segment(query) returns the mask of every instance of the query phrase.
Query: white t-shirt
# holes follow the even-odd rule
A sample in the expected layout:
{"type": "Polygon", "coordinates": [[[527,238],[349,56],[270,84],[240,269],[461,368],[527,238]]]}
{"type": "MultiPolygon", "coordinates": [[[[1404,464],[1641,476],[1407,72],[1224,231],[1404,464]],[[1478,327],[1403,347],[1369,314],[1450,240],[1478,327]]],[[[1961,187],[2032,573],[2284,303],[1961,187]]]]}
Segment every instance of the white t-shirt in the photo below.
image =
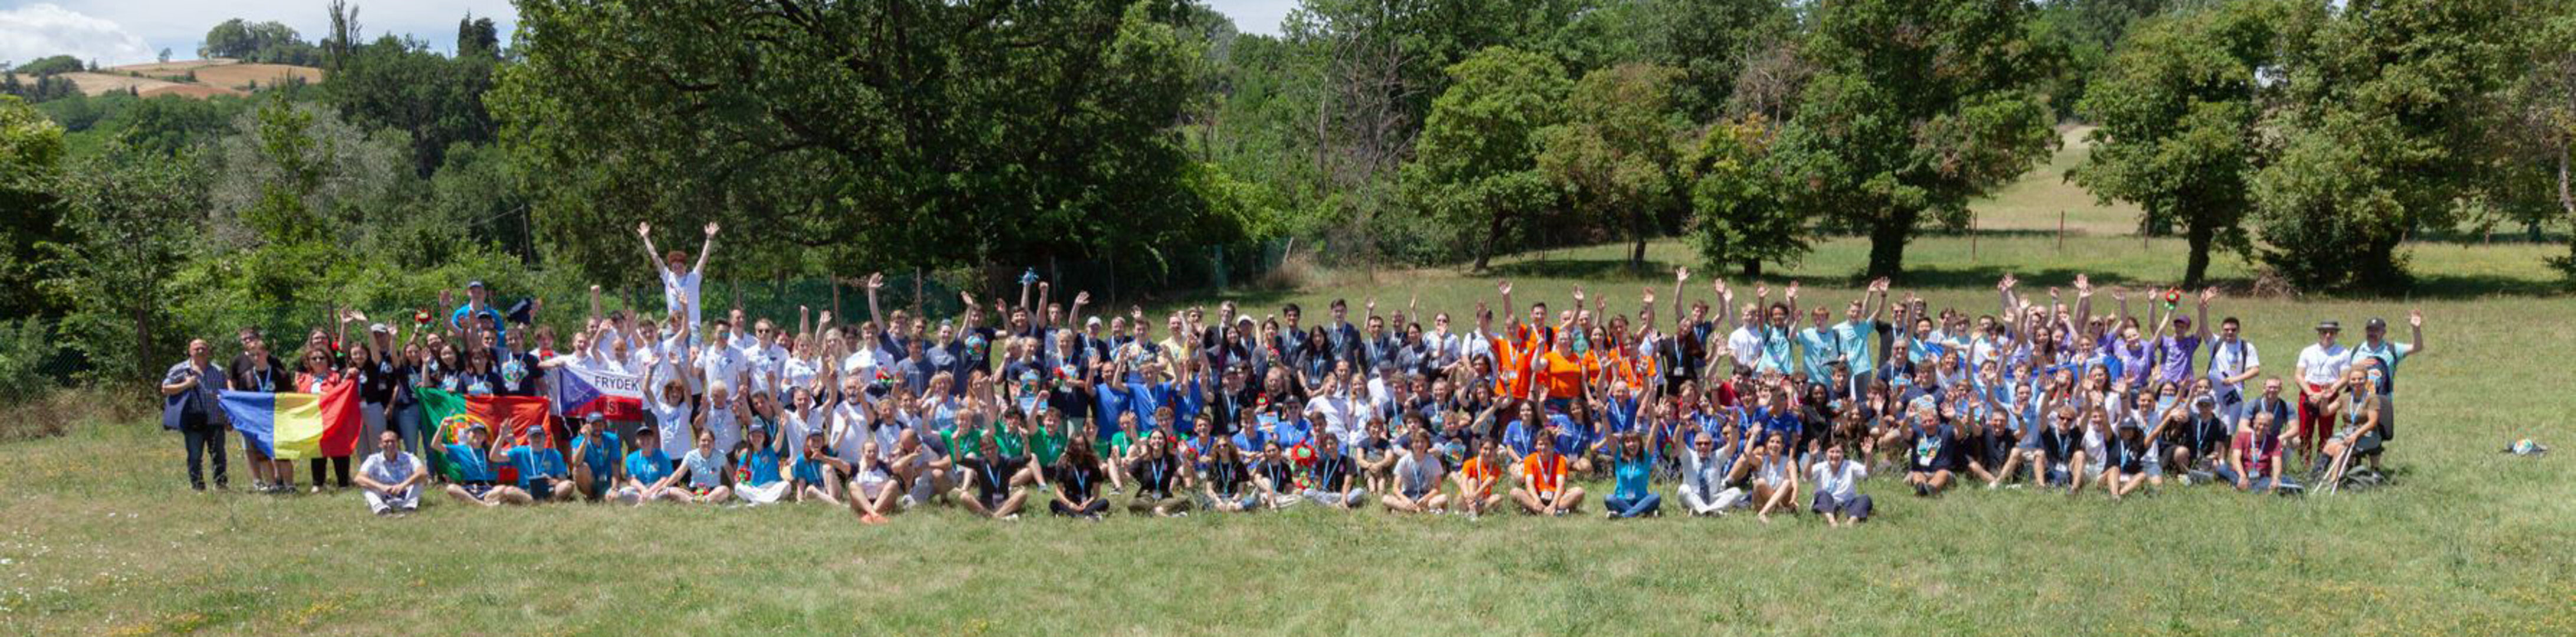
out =
{"type": "Polygon", "coordinates": [[[690,410],[685,401],[675,404],[663,403],[658,392],[649,392],[645,403],[653,418],[659,440],[659,446],[665,455],[675,458],[684,456],[693,445],[691,433],[690,410]]]}
{"type": "Polygon", "coordinates": [[[1810,475],[1816,492],[1829,494],[1838,500],[1845,500],[1857,496],[1857,484],[1868,476],[1868,472],[1865,464],[1846,458],[1839,467],[1827,461],[1818,461],[1811,466],[1810,475]]]}
{"type": "MultiPolygon", "coordinates": [[[[2223,340],[2214,343],[2208,369],[2214,381],[2240,374],[2245,370],[2260,367],[2261,361],[2257,348],[2251,343],[2240,338],[2232,342],[2223,340]]],[[[2228,385],[2236,390],[2241,390],[2242,382],[2228,385]]]]}
{"type": "Polygon", "coordinates": [[[1417,455],[1408,450],[1404,450],[1395,467],[1400,489],[1404,494],[1426,493],[1437,488],[1439,479],[1445,474],[1442,462],[1437,455],[1417,455]]]}
{"type": "Polygon", "coordinates": [[[840,403],[829,412],[830,427],[826,432],[826,443],[831,449],[834,456],[855,466],[861,458],[864,443],[870,440],[865,410],[854,403],[840,403]]]}
{"type": "Polygon", "coordinates": [[[420,461],[410,454],[398,450],[390,463],[382,453],[367,454],[359,469],[360,473],[370,480],[383,484],[390,485],[398,484],[422,470],[420,461]]]}
{"type": "Polygon", "coordinates": [[[1740,326],[1730,334],[1727,341],[1737,365],[1746,368],[1754,367],[1763,350],[1763,340],[1759,334],[1749,326],[1740,326]]]}
{"type": "Polygon", "coordinates": [[[702,324],[701,318],[700,287],[702,279],[702,270],[693,270],[683,275],[675,275],[666,266],[656,269],[665,287],[666,307],[666,314],[677,313],[682,301],[687,302],[688,322],[693,326],[702,324]]]}
{"type": "Polygon", "coordinates": [[[2317,344],[2311,344],[2300,351],[2298,362],[2304,373],[2302,380],[2307,383],[2315,385],[2329,385],[2340,379],[2351,362],[2350,349],[2338,344],[2330,348],[2317,344]]]}
{"type": "Polygon", "coordinates": [[[1311,413],[1320,413],[1324,418],[1327,431],[1332,432],[1338,440],[1346,442],[1355,440],[1358,434],[1352,400],[1345,394],[1320,394],[1310,399],[1305,410],[1311,413]]]}

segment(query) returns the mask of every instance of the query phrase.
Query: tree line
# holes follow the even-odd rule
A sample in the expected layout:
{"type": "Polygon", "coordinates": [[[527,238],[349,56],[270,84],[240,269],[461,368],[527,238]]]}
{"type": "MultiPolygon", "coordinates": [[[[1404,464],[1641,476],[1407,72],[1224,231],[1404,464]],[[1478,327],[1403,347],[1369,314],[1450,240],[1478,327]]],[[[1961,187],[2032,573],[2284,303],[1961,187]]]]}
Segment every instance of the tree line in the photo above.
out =
{"type": "Polygon", "coordinates": [[[139,378],[185,338],[253,324],[293,330],[334,307],[411,304],[465,278],[567,300],[590,283],[646,285],[625,228],[640,220],[675,228],[720,221],[747,249],[726,260],[727,275],[755,280],[909,268],[977,274],[1057,261],[1090,263],[1151,281],[1201,265],[1194,249],[1293,238],[1335,260],[1485,265],[1495,255],[1562,245],[1619,241],[1639,263],[1650,240],[1683,237],[1705,262],[1751,273],[1798,261],[1821,236],[1865,237],[1868,276],[1902,275],[1912,238],[1965,226],[1968,204],[2047,158],[2065,122],[2093,123],[2093,151],[2070,177],[2099,198],[2137,203],[2141,232],[2185,237],[2194,285],[2215,253],[2244,253],[2305,290],[2370,290],[2405,284],[2403,241],[2483,225],[2538,229],[2576,216],[2567,144],[2576,134],[2576,10],[2507,0],[1942,0],[1303,0],[1275,36],[1249,34],[1194,0],[796,2],[695,0],[634,4],[523,0],[506,46],[489,18],[464,17],[447,52],[405,35],[366,35],[356,6],[333,0],[330,31],[311,41],[279,23],[230,20],[210,29],[201,55],[323,66],[327,80],[208,100],[48,93],[39,101],[0,97],[1,286],[38,292],[2,297],[0,341],[0,377],[25,360],[55,377],[139,378]]]}

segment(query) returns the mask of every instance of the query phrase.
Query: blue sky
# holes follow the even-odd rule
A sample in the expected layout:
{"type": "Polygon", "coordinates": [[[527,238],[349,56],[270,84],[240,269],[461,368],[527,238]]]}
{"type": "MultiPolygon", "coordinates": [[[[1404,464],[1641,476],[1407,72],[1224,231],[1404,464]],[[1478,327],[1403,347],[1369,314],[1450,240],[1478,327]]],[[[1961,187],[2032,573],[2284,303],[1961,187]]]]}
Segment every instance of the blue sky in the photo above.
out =
{"type": "MultiPolygon", "coordinates": [[[[326,0],[0,0],[0,61],[21,62],[62,52],[112,65],[154,61],[160,48],[172,49],[174,59],[191,59],[207,29],[229,18],[284,22],[311,41],[327,30],[326,0]]],[[[506,38],[515,23],[515,12],[508,0],[353,0],[363,32],[370,37],[384,33],[411,34],[442,50],[452,49],[456,23],[468,13],[494,18],[506,38]]],[[[1240,32],[1277,35],[1280,22],[1296,4],[1296,0],[1206,0],[1210,5],[1234,20],[1240,32]]]]}

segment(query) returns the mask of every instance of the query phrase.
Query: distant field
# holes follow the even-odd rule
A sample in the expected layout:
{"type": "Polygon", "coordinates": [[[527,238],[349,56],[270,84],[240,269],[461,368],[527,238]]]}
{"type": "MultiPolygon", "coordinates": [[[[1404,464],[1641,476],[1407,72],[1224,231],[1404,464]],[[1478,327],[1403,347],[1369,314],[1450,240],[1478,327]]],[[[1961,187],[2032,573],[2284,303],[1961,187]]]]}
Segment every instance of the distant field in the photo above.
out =
{"type": "Polygon", "coordinates": [[[2094,129],[2090,126],[2059,126],[2061,147],[2045,162],[1990,196],[1970,203],[1975,216],[1974,227],[1981,230],[2039,230],[2057,232],[2062,214],[2069,234],[2109,235],[2128,234],[2136,231],[2139,208],[2126,202],[2099,203],[2091,193],[2063,178],[2067,171],[2080,163],[2090,151],[2090,145],[2083,137],[2094,129]]]}
{"type": "Polygon", "coordinates": [[[289,78],[300,78],[308,82],[321,82],[324,72],[319,68],[273,64],[228,64],[198,68],[195,72],[199,83],[223,88],[244,89],[255,86],[264,87],[282,83],[289,78]]]}
{"type": "Polygon", "coordinates": [[[61,76],[73,81],[83,93],[94,96],[112,92],[134,91],[142,97],[169,95],[202,98],[218,95],[243,95],[255,87],[267,87],[284,82],[288,78],[301,78],[309,82],[320,82],[325,72],[319,68],[273,64],[242,64],[228,58],[118,66],[95,72],[66,73],[61,76]],[[195,74],[195,82],[187,80],[190,72],[195,74]]]}

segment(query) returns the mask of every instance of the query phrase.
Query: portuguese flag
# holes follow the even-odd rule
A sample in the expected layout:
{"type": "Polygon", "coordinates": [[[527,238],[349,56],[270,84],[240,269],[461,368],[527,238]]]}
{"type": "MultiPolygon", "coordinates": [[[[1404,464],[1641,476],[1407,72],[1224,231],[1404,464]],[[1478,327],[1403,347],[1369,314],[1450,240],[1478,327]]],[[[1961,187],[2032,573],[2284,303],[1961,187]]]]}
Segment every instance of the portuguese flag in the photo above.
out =
{"type": "MultiPolygon", "coordinates": [[[[465,442],[465,430],[476,424],[484,425],[502,448],[515,444],[530,427],[547,427],[552,440],[564,440],[564,432],[548,418],[549,401],[543,397],[463,396],[437,389],[418,388],[416,394],[428,420],[435,425],[426,460],[433,472],[452,481],[457,481],[453,466],[444,461],[445,445],[465,442]]],[[[499,480],[507,483],[516,479],[515,469],[504,464],[495,464],[499,480]]]]}

